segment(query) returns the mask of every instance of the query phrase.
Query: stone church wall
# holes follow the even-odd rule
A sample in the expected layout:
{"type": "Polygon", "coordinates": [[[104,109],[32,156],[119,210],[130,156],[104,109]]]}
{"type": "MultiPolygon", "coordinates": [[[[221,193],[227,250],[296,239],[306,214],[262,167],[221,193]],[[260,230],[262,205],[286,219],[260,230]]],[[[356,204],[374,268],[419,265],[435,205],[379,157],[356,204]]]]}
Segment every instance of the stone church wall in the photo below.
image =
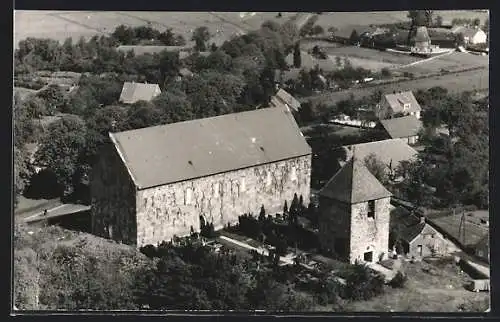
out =
{"type": "Polygon", "coordinates": [[[287,160],[190,180],[147,189],[138,191],[136,196],[137,212],[137,242],[138,246],[168,241],[174,236],[182,237],[190,234],[191,228],[195,231],[200,231],[200,215],[206,223],[213,223],[216,230],[238,222],[238,217],[245,213],[251,213],[257,217],[263,204],[267,214],[274,214],[282,211],[285,200],[290,204],[295,193],[299,198],[302,194],[305,206],[309,203],[310,193],[311,155],[301,157],[287,160]]]}

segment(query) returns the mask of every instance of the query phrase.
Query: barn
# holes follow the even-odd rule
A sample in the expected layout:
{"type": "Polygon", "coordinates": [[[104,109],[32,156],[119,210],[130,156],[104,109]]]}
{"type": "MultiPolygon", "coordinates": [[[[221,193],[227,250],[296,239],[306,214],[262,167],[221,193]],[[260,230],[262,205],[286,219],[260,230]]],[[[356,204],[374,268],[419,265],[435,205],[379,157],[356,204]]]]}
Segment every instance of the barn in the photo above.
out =
{"type": "Polygon", "coordinates": [[[262,205],[269,215],[282,210],[285,201],[291,202],[295,194],[302,197],[306,206],[309,202],[310,194],[311,150],[289,111],[284,107],[262,109],[109,134],[111,141],[102,151],[98,163],[94,166],[91,181],[92,207],[92,230],[94,234],[139,247],[171,240],[174,236],[181,237],[189,235],[191,230],[199,231],[202,222],[212,223],[217,230],[238,222],[238,217],[246,212],[257,215],[262,205]]]}

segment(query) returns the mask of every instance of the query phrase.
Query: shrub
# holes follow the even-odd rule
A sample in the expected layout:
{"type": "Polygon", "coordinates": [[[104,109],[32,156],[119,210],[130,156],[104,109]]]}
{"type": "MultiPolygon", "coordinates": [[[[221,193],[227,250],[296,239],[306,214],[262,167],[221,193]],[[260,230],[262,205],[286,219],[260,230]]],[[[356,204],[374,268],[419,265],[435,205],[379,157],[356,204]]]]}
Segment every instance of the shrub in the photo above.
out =
{"type": "Polygon", "coordinates": [[[398,271],[394,277],[389,283],[390,286],[394,288],[402,288],[404,287],[407,280],[407,278],[405,275],[398,271]]]}
{"type": "Polygon", "coordinates": [[[384,77],[390,77],[391,75],[391,73],[389,69],[387,68],[382,68],[381,71],[381,75],[384,77]]]}
{"type": "Polygon", "coordinates": [[[356,263],[356,264],[350,266],[341,273],[346,281],[343,294],[346,299],[353,300],[367,300],[382,293],[385,281],[382,275],[372,270],[363,264],[356,263]]]}

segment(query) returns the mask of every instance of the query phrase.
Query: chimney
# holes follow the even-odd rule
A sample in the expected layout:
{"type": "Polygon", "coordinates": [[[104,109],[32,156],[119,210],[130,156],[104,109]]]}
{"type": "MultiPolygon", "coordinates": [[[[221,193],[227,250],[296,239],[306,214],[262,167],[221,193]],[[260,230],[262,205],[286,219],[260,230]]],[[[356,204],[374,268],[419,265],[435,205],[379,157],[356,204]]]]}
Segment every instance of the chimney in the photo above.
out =
{"type": "Polygon", "coordinates": [[[420,218],[420,223],[426,223],[426,220],[424,215],[421,215],[420,218]]]}

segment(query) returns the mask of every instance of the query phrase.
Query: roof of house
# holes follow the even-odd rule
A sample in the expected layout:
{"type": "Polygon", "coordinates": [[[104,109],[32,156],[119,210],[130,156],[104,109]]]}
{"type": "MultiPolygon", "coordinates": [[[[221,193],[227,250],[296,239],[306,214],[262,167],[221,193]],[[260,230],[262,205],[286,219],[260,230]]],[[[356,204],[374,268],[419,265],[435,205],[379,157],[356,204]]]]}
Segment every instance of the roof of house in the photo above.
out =
{"type": "Polygon", "coordinates": [[[120,101],[127,104],[132,104],[138,101],[150,101],[154,98],[156,93],[159,89],[159,84],[141,83],[129,82],[125,82],[123,86],[122,91],[120,97],[120,101]]]}
{"type": "Polygon", "coordinates": [[[417,156],[418,152],[406,143],[404,139],[391,139],[358,144],[349,146],[344,146],[344,148],[348,157],[352,156],[352,151],[354,147],[357,155],[360,159],[364,159],[371,154],[375,154],[376,158],[388,166],[392,165],[393,168],[397,166],[401,161],[409,161],[413,159],[417,156]]]}
{"type": "Polygon", "coordinates": [[[192,72],[187,68],[182,68],[179,70],[179,74],[184,77],[189,77],[193,76],[193,72],[192,72]]]}
{"type": "Polygon", "coordinates": [[[428,42],[431,40],[428,33],[427,27],[423,26],[419,26],[421,27],[417,27],[417,29],[413,39],[416,42],[428,42]]]}
{"type": "Polygon", "coordinates": [[[420,105],[411,91],[406,91],[404,92],[400,92],[385,94],[384,96],[394,113],[405,112],[417,112],[422,110],[420,105]],[[409,109],[404,109],[404,104],[410,104],[409,109]]]}
{"type": "Polygon", "coordinates": [[[389,197],[392,195],[367,168],[364,164],[363,160],[359,158],[356,152],[355,152],[352,158],[331,178],[319,192],[321,196],[347,203],[352,204],[389,197]]]}
{"type": "Polygon", "coordinates": [[[255,110],[140,129],[116,133],[110,133],[110,137],[128,169],[135,184],[140,189],[207,176],[311,154],[311,150],[290,113],[284,109],[265,108],[255,110]]]}
{"type": "Polygon", "coordinates": [[[385,130],[391,138],[405,138],[418,135],[418,134],[422,127],[422,122],[412,115],[400,117],[385,120],[381,120],[380,123],[385,130]]]}
{"type": "Polygon", "coordinates": [[[390,224],[392,228],[397,230],[400,238],[408,242],[410,242],[421,233],[428,224],[424,222],[421,222],[420,218],[409,211],[403,207],[397,207],[391,210],[390,217],[390,224]]]}
{"type": "Polygon", "coordinates": [[[186,51],[188,48],[184,46],[172,46],[150,45],[122,45],[117,47],[117,51],[127,52],[131,51],[137,56],[148,53],[151,54],[159,53],[163,51],[170,51],[168,52],[177,51],[186,51]]]}
{"type": "Polygon", "coordinates": [[[299,101],[286,91],[280,88],[275,95],[271,100],[272,103],[277,102],[275,101],[280,102],[287,105],[291,108],[297,112],[301,105],[299,101]]]}
{"type": "Polygon", "coordinates": [[[460,33],[464,35],[464,37],[468,37],[469,38],[473,37],[479,32],[484,32],[481,28],[477,28],[464,26],[459,26],[452,28],[451,32],[455,34],[459,34],[460,33]]]}

